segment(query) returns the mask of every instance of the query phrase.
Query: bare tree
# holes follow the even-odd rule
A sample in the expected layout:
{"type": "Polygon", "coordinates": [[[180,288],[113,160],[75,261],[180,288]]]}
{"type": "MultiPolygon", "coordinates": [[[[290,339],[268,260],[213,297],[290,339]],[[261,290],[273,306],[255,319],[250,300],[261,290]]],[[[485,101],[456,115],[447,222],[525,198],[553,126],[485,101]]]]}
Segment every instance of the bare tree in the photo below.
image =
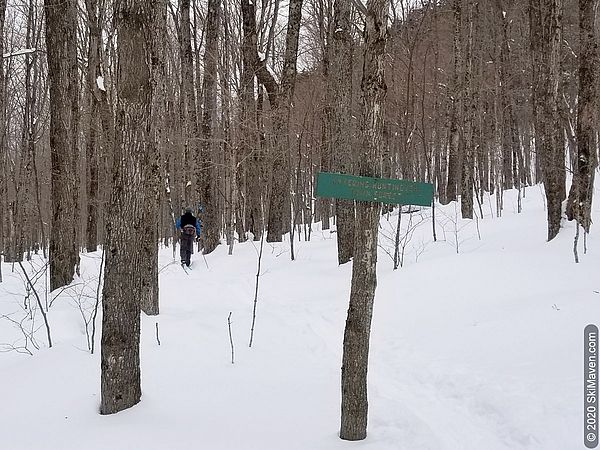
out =
{"type": "Polygon", "coordinates": [[[98,16],[99,10],[98,0],[86,0],[87,23],[88,27],[87,84],[89,95],[89,112],[90,116],[86,142],[86,153],[87,175],[86,179],[87,195],[87,216],[85,246],[88,252],[97,251],[98,237],[98,168],[99,160],[98,156],[99,146],[99,105],[100,101],[97,94],[99,81],[103,82],[100,70],[101,36],[100,21],[98,16]]]}
{"type": "MultiPolygon", "coordinates": [[[[257,68],[257,39],[255,6],[252,0],[241,0],[241,6],[243,35],[242,40],[242,62],[240,86],[240,126],[241,132],[239,148],[240,158],[247,160],[243,167],[246,169],[247,219],[244,229],[252,232],[255,240],[260,240],[263,232],[263,220],[260,175],[262,160],[258,150],[258,136],[256,126],[257,122],[256,113],[256,103],[254,94],[255,88],[255,75],[257,68]]],[[[238,232],[240,239],[244,240],[244,234],[238,232]]],[[[238,186],[242,184],[240,178],[238,186]]]]}
{"type": "Polygon", "coordinates": [[[464,110],[464,139],[465,143],[462,158],[461,185],[461,212],[463,218],[473,218],[473,185],[474,181],[473,177],[475,157],[474,156],[475,152],[473,147],[476,145],[475,134],[475,116],[477,105],[477,90],[474,81],[474,45],[476,37],[474,34],[474,20],[478,20],[478,3],[475,1],[470,1],[468,5],[467,18],[467,37],[465,62],[464,83],[465,98],[463,106],[464,110]]]}
{"type": "Polygon", "coordinates": [[[454,57],[453,62],[453,92],[451,98],[449,133],[449,144],[446,195],[446,198],[441,201],[448,202],[457,200],[457,187],[459,179],[459,175],[460,163],[459,165],[461,139],[459,126],[462,122],[463,79],[462,74],[463,66],[462,46],[463,48],[462,29],[462,0],[453,0],[452,7],[454,19],[453,52],[454,57]]]}
{"type": "Polygon", "coordinates": [[[147,315],[159,315],[158,252],[158,245],[159,239],[158,222],[161,186],[161,151],[164,141],[165,81],[164,65],[165,55],[164,42],[166,38],[166,17],[167,5],[166,0],[153,0],[153,31],[150,36],[152,41],[149,45],[152,94],[152,107],[147,146],[143,162],[146,204],[145,216],[150,219],[144,221],[145,230],[142,234],[141,240],[145,257],[142,262],[143,274],[141,298],[141,308],[147,315]]]}
{"type": "MultiPolygon", "coordinates": [[[[340,438],[346,440],[360,440],[366,438],[368,404],[367,395],[367,377],[370,331],[376,285],[376,270],[378,230],[381,206],[378,202],[357,202],[357,211],[350,300],[344,336],[341,384],[342,388],[341,423],[340,438]]],[[[376,177],[381,175],[380,162],[383,139],[383,125],[386,89],[384,78],[384,60],[387,37],[387,15],[389,8],[389,0],[368,0],[366,15],[363,72],[361,88],[363,105],[362,130],[363,145],[358,154],[358,175],[376,177]]]]}
{"type": "Polygon", "coordinates": [[[218,188],[217,167],[214,163],[216,158],[215,151],[215,124],[217,109],[217,82],[218,48],[220,0],[209,0],[206,24],[206,42],[204,60],[204,69],[203,92],[204,97],[201,133],[202,140],[197,159],[198,168],[197,175],[197,182],[198,196],[204,207],[203,218],[203,253],[208,254],[215,250],[219,243],[220,233],[220,223],[217,197],[216,192],[218,188]]]}
{"type": "Polygon", "coordinates": [[[88,252],[96,250],[98,244],[104,237],[103,230],[108,192],[106,188],[110,183],[109,173],[114,143],[114,120],[112,102],[109,94],[111,81],[111,61],[106,58],[106,51],[103,47],[102,33],[110,35],[113,31],[104,27],[110,9],[107,0],[86,0],[86,16],[88,32],[86,85],[87,89],[89,123],[87,124],[86,137],[86,199],[87,207],[84,244],[88,252]]]}
{"type": "MultiPolygon", "coordinates": [[[[35,154],[36,105],[38,85],[37,81],[38,71],[36,52],[26,52],[24,56],[24,92],[22,116],[23,120],[21,130],[21,145],[19,162],[19,175],[18,180],[15,184],[15,195],[14,212],[15,222],[20,225],[17,229],[15,246],[16,252],[16,260],[21,261],[23,254],[27,252],[27,258],[30,259],[30,252],[33,245],[33,241],[30,231],[32,227],[33,211],[32,186],[36,181],[33,176],[33,165],[35,154]]],[[[39,33],[36,26],[36,10],[34,2],[30,0],[27,5],[25,44],[27,50],[36,46],[37,37],[39,33]]]]}
{"type": "Polygon", "coordinates": [[[567,215],[570,220],[575,219],[588,233],[591,225],[591,211],[595,169],[597,165],[596,150],[595,116],[598,106],[598,80],[597,69],[600,62],[598,51],[598,43],[595,28],[595,13],[598,8],[598,0],[579,0],[579,35],[580,39],[578,100],[577,109],[577,153],[574,176],[567,203],[567,215]]]}
{"type": "Polygon", "coordinates": [[[115,7],[117,34],[117,60],[116,83],[117,92],[116,137],[114,150],[113,185],[109,210],[105,279],[103,291],[103,316],[101,348],[101,414],[111,414],[130,407],[139,402],[141,393],[139,349],[140,329],[140,298],[144,296],[141,270],[135,270],[142,266],[145,255],[136,238],[145,230],[141,218],[145,216],[145,174],[143,164],[153,144],[150,136],[153,98],[153,59],[157,53],[153,47],[156,43],[158,6],[164,4],[157,0],[116,0],[115,7]]]}
{"type": "Polygon", "coordinates": [[[77,143],[79,105],[76,37],[77,4],[76,0],[45,0],[46,38],[48,69],[50,84],[50,138],[52,174],[51,185],[52,216],[50,242],[50,289],[52,290],[68,284],[72,281],[75,269],[79,262],[79,255],[77,245],[77,218],[78,192],[76,180],[78,154],[77,143]]]}
{"type": "MultiPolygon", "coordinates": [[[[333,45],[331,71],[328,82],[332,85],[328,88],[332,91],[331,120],[331,145],[329,150],[332,158],[334,170],[340,173],[352,173],[352,114],[353,41],[351,31],[351,0],[336,0],[334,4],[334,28],[331,41],[333,45]]],[[[353,200],[336,200],[338,260],[340,265],[350,261],[353,255],[355,213],[353,200]]]]}
{"type": "Polygon", "coordinates": [[[194,77],[193,54],[191,40],[190,7],[190,0],[181,0],[179,5],[180,9],[180,16],[179,31],[181,78],[180,109],[181,115],[180,120],[183,125],[184,141],[183,169],[184,179],[183,177],[184,185],[182,189],[184,193],[184,201],[187,206],[191,206],[192,199],[190,189],[188,185],[194,173],[195,162],[194,159],[197,155],[198,139],[199,135],[197,114],[196,97],[194,87],[194,77]]]}
{"type": "MultiPolygon", "coordinates": [[[[5,248],[4,237],[5,212],[7,208],[5,200],[6,196],[5,192],[6,180],[6,158],[5,135],[5,109],[6,111],[5,98],[4,67],[4,28],[6,8],[6,0],[0,0],[0,177],[2,177],[2,181],[0,181],[0,265],[1,266],[5,248]]],[[[2,282],[2,271],[0,267],[0,282],[2,282]]]]}
{"type": "Polygon", "coordinates": [[[289,204],[290,187],[289,178],[290,174],[289,153],[289,126],[291,102],[293,95],[297,69],[296,67],[297,61],[299,34],[303,0],[290,0],[288,18],[283,73],[279,84],[266,67],[266,61],[259,62],[258,66],[257,75],[260,81],[266,88],[273,113],[273,131],[275,142],[275,149],[272,169],[271,190],[269,197],[269,214],[267,236],[267,242],[281,242],[284,229],[284,207],[289,204]]]}
{"type": "Polygon", "coordinates": [[[540,155],[542,163],[542,172],[547,204],[548,226],[547,240],[551,240],[559,233],[562,209],[562,202],[566,197],[563,129],[559,116],[560,59],[562,40],[562,0],[544,0],[538,1],[530,0],[530,35],[534,74],[533,91],[536,131],[536,150],[540,155]]]}

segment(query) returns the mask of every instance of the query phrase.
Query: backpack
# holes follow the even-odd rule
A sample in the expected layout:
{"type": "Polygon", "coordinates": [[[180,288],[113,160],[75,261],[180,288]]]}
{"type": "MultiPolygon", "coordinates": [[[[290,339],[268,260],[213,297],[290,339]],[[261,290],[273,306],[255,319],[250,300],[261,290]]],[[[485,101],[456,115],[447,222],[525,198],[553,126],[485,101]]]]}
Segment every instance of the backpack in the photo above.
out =
{"type": "Polygon", "coordinates": [[[183,234],[191,236],[194,236],[196,232],[196,229],[194,225],[188,225],[190,224],[183,226],[183,234]]]}

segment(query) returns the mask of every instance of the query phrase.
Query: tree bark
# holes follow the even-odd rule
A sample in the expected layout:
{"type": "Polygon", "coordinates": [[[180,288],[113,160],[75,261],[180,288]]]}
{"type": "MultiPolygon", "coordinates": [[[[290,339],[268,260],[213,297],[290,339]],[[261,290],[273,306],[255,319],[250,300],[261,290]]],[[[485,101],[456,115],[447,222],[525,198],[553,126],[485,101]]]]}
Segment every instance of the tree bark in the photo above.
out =
{"type": "Polygon", "coordinates": [[[496,0],[494,7],[497,22],[500,29],[499,37],[500,41],[498,48],[498,60],[499,74],[498,78],[499,84],[498,89],[500,97],[501,132],[502,178],[502,185],[504,189],[511,189],[519,182],[518,177],[514,177],[513,165],[517,162],[520,151],[520,145],[515,121],[513,103],[513,94],[510,87],[511,68],[510,61],[510,40],[508,29],[510,22],[506,17],[506,9],[501,0],[496,0]]]}
{"type": "Polygon", "coordinates": [[[462,34],[461,30],[462,26],[462,4],[461,0],[453,0],[454,29],[453,46],[454,63],[453,66],[453,94],[451,98],[449,133],[449,144],[448,167],[446,193],[445,202],[457,201],[457,190],[459,179],[460,159],[460,133],[459,124],[462,124],[462,99],[463,95],[462,91],[463,87],[462,73],[462,34]]]}
{"type": "Polygon", "coordinates": [[[134,0],[121,0],[116,2],[115,9],[118,42],[116,79],[117,93],[116,137],[114,150],[113,183],[107,231],[107,245],[105,277],[103,292],[103,311],[101,365],[101,414],[111,414],[130,407],[139,402],[141,394],[139,349],[140,329],[140,298],[144,297],[141,269],[145,255],[137,239],[145,230],[142,218],[147,218],[145,207],[145,173],[143,165],[153,145],[150,133],[153,96],[152,63],[157,6],[158,1],[134,0]]]}
{"type": "MultiPolygon", "coordinates": [[[[366,438],[368,404],[367,395],[367,375],[370,332],[376,283],[377,244],[381,204],[372,202],[357,202],[357,212],[350,300],[344,336],[341,383],[342,387],[341,422],[340,438],[346,440],[360,440],[366,438]]],[[[366,24],[364,33],[365,43],[362,85],[362,97],[363,105],[362,126],[363,144],[358,156],[358,174],[362,176],[380,177],[380,162],[383,139],[383,128],[386,88],[384,77],[384,59],[387,34],[387,15],[389,7],[389,0],[369,0],[367,4],[366,24]]]]}
{"type": "Polygon", "coordinates": [[[474,177],[475,155],[475,118],[478,99],[478,95],[479,85],[477,87],[474,79],[473,68],[475,59],[474,52],[474,43],[478,33],[474,29],[475,25],[473,21],[478,20],[478,3],[470,1],[468,7],[468,13],[467,24],[468,34],[465,67],[464,84],[466,93],[464,102],[465,136],[465,141],[464,152],[462,160],[461,183],[461,214],[463,218],[473,219],[473,193],[474,177]]]}
{"type": "MultiPolygon", "coordinates": [[[[246,199],[247,219],[244,229],[252,233],[255,241],[260,240],[264,229],[264,220],[262,210],[261,177],[262,167],[262,157],[258,148],[256,105],[254,94],[255,88],[255,74],[257,69],[258,59],[255,9],[254,2],[249,0],[241,0],[241,6],[243,25],[242,58],[243,62],[242,66],[240,94],[241,108],[241,137],[239,151],[241,160],[248,160],[244,165],[246,176],[246,199]]],[[[241,176],[238,182],[238,188],[242,187],[241,176]]],[[[239,238],[244,239],[243,232],[239,238]]],[[[241,220],[238,221],[241,226],[241,220]]]]}
{"type": "Polygon", "coordinates": [[[88,252],[96,250],[102,227],[102,218],[105,214],[106,194],[106,190],[101,191],[100,187],[107,178],[114,145],[114,120],[112,108],[108,95],[108,82],[102,56],[103,55],[101,34],[105,7],[104,0],[86,0],[86,9],[89,32],[87,85],[90,99],[90,122],[86,141],[87,179],[87,200],[88,206],[86,224],[86,233],[85,244],[88,252]]]}
{"type": "MultiPolygon", "coordinates": [[[[7,211],[6,196],[6,180],[8,176],[6,172],[6,158],[5,135],[5,112],[6,108],[5,101],[4,72],[4,58],[2,56],[4,52],[4,29],[6,6],[6,0],[0,0],[0,178],[1,176],[0,185],[0,253],[5,254],[5,242],[4,238],[5,228],[5,212],[7,211]]],[[[2,280],[2,272],[0,267],[0,283],[2,280]]],[[[3,261],[0,256],[0,266],[3,261]]]]}
{"type": "Polygon", "coordinates": [[[300,26],[303,0],[290,0],[283,71],[280,85],[277,84],[266,68],[263,62],[259,67],[258,77],[265,86],[267,90],[273,113],[273,130],[275,142],[274,158],[272,168],[271,191],[269,198],[269,214],[267,236],[267,242],[281,242],[284,231],[285,205],[289,205],[290,187],[289,178],[290,174],[289,157],[289,124],[292,98],[294,90],[300,26]]]}
{"type": "Polygon", "coordinates": [[[181,188],[183,195],[183,201],[187,207],[192,207],[192,193],[190,187],[188,187],[188,182],[192,182],[195,164],[200,162],[193,159],[197,156],[198,139],[199,135],[196,105],[196,97],[194,87],[194,78],[193,55],[191,40],[190,21],[190,0],[181,0],[180,5],[180,24],[179,28],[180,36],[181,91],[181,120],[184,127],[183,132],[184,136],[183,167],[184,179],[181,188]]]}
{"type": "MultiPolygon", "coordinates": [[[[237,164],[236,151],[233,144],[231,120],[232,98],[230,84],[231,71],[230,67],[231,56],[230,52],[231,44],[231,39],[230,24],[227,20],[223,20],[223,42],[219,69],[220,85],[220,97],[222,106],[221,111],[221,125],[223,137],[222,149],[224,156],[224,163],[226,167],[225,174],[225,206],[224,210],[225,218],[225,228],[226,240],[228,248],[228,254],[232,255],[235,242],[236,208],[238,191],[237,184],[237,164]]],[[[229,17],[228,9],[225,3],[221,10],[222,17],[229,17]]]]}
{"type": "MultiPolygon", "coordinates": [[[[31,187],[35,181],[32,176],[33,168],[33,159],[35,155],[35,142],[34,133],[35,125],[36,91],[37,85],[35,77],[37,71],[35,70],[37,58],[35,54],[25,54],[25,89],[24,96],[21,150],[19,161],[19,175],[16,187],[15,218],[18,230],[15,236],[17,240],[15,245],[17,260],[21,262],[24,252],[27,252],[27,259],[30,259],[30,252],[33,244],[31,234],[33,213],[32,209],[33,203],[31,196],[31,187]]],[[[28,6],[25,44],[27,48],[34,47],[35,37],[35,8],[31,0],[28,6]]]]}
{"type": "Polygon", "coordinates": [[[88,252],[93,252],[97,250],[98,240],[98,172],[99,134],[100,106],[98,82],[98,78],[102,73],[100,67],[101,41],[101,32],[98,14],[98,0],[86,0],[86,6],[88,21],[88,29],[89,33],[87,79],[90,102],[89,106],[90,118],[86,146],[87,180],[87,214],[85,246],[88,252]]]}
{"type": "Polygon", "coordinates": [[[530,19],[532,52],[534,60],[534,103],[536,123],[536,149],[542,160],[542,172],[547,203],[547,214],[548,218],[547,237],[549,242],[559,233],[562,209],[562,201],[566,198],[565,185],[565,174],[563,130],[559,115],[560,58],[562,41],[562,0],[530,0],[530,19]]]}
{"type": "Polygon", "coordinates": [[[595,30],[595,12],[598,7],[598,0],[579,0],[579,35],[580,39],[579,62],[579,75],[576,134],[577,138],[577,155],[573,180],[569,194],[567,205],[567,217],[571,220],[575,219],[589,234],[591,223],[591,211],[595,169],[597,168],[595,130],[595,116],[598,106],[598,77],[596,73],[600,62],[598,51],[598,43],[595,30]]]}
{"type": "MultiPolygon", "coordinates": [[[[325,84],[323,96],[323,101],[320,148],[320,171],[325,172],[329,172],[332,167],[332,143],[333,119],[332,112],[334,99],[333,88],[331,56],[333,56],[332,29],[333,29],[330,22],[326,28],[325,23],[326,8],[320,2],[318,12],[318,22],[321,40],[322,62],[322,73],[325,84]]],[[[332,205],[332,199],[328,198],[320,198],[316,204],[316,220],[321,222],[321,230],[330,230],[330,224],[332,205]]]]}
{"type": "Polygon", "coordinates": [[[77,37],[76,32],[77,4],[75,0],[45,0],[46,36],[48,71],[50,86],[50,137],[51,159],[51,190],[52,212],[50,244],[50,289],[54,290],[68,284],[72,281],[75,269],[79,262],[79,257],[77,245],[77,220],[78,191],[76,183],[77,164],[78,92],[77,49],[76,50],[77,37]]]}
{"type": "Polygon", "coordinates": [[[165,125],[165,84],[166,80],[165,69],[166,14],[167,8],[166,0],[154,0],[152,13],[154,22],[149,26],[153,28],[149,50],[151,54],[149,68],[153,95],[149,134],[143,163],[144,173],[145,209],[144,216],[149,219],[144,221],[145,228],[141,238],[144,256],[142,268],[143,272],[141,299],[141,309],[148,315],[159,315],[158,252],[159,234],[158,219],[160,214],[161,184],[161,149],[165,141],[164,137],[165,125]]]}
{"type": "Polygon", "coordinates": [[[220,217],[216,192],[218,188],[217,166],[215,160],[214,124],[217,111],[217,80],[218,58],[219,14],[220,0],[208,0],[208,10],[205,29],[206,41],[205,47],[204,64],[203,95],[204,95],[201,134],[201,146],[197,160],[200,165],[197,174],[198,195],[204,207],[202,218],[203,231],[202,235],[203,247],[203,253],[208,254],[215,250],[219,243],[220,233],[220,217]]]}
{"type": "MultiPolygon", "coordinates": [[[[353,43],[351,33],[351,5],[350,0],[336,0],[334,6],[334,29],[332,39],[332,64],[330,80],[333,94],[331,112],[332,121],[331,132],[331,146],[329,151],[332,157],[335,172],[344,173],[352,173],[352,138],[353,134],[352,119],[352,94],[353,43]]],[[[351,260],[354,253],[354,235],[355,215],[354,202],[350,200],[336,200],[336,219],[337,231],[338,263],[343,264],[351,260]]]]}

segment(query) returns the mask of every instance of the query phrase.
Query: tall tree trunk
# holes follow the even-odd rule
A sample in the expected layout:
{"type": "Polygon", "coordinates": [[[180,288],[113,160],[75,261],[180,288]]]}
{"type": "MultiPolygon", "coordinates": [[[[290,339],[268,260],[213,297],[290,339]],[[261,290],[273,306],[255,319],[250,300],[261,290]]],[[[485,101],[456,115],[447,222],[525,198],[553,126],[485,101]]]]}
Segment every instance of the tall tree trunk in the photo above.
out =
{"type": "Polygon", "coordinates": [[[204,207],[204,211],[202,215],[203,230],[202,237],[204,247],[203,252],[207,254],[215,250],[219,243],[220,233],[220,215],[216,193],[218,189],[218,183],[216,155],[214,132],[217,109],[217,80],[218,58],[219,14],[220,0],[208,0],[208,10],[205,29],[206,40],[204,60],[204,69],[203,92],[204,97],[201,133],[201,146],[197,161],[200,165],[197,174],[197,184],[199,191],[198,195],[204,207]]]}
{"type": "Polygon", "coordinates": [[[190,0],[181,0],[180,5],[180,23],[179,27],[180,35],[180,53],[181,75],[182,86],[181,87],[181,117],[184,128],[183,131],[184,136],[183,169],[184,174],[183,185],[181,189],[183,192],[183,201],[187,207],[192,207],[192,196],[191,185],[194,183],[192,179],[194,173],[195,161],[194,159],[197,155],[198,139],[199,135],[194,84],[193,52],[191,43],[190,4],[190,0]]]}
{"type": "Polygon", "coordinates": [[[51,191],[52,211],[50,245],[50,289],[53,290],[66,285],[72,281],[75,269],[79,262],[77,243],[77,222],[78,188],[76,184],[77,151],[78,84],[76,37],[77,4],[76,0],[45,0],[46,36],[48,71],[50,86],[50,137],[51,159],[51,191]]]}
{"type": "MultiPolygon", "coordinates": [[[[255,240],[260,240],[264,229],[262,207],[261,181],[262,159],[258,147],[258,142],[255,93],[255,73],[257,69],[257,39],[255,9],[254,2],[250,0],[241,0],[241,7],[243,22],[242,58],[241,89],[240,97],[241,105],[241,135],[239,151],[239,159],[248,161],[243,166],[246,173],[246,198],[247,220],[244,228],[252,233],[255,240]]],[[[240,179],[237,184],[240,189],[242,185],[240,172],[240,179]]],[[[244,235],[238,233],[240,239],[244,239],[244,235]]],[[[240,227],[242,221],[238,220],[240,227]]]]}
{"type": "MultiPolygon", "coordinates": [[[[320,171],[325,172],[329,172],[332,167],[332,134],[333,126],[332,105],[334,101],[331,57],[333,56],[332,31],[332,25],[330,19],[326,27],[325,22],[325,16],[326,12],[323,2],[319,3],[318,17],[318,21],[321,40],[322,56],[322,73],[325,86],[324,92],[322,96],[323,100],[320,148],[320,171]]],[[[322,230],[329,230],[331,217],[332,201],[330,198],[319,198],[316,210],[317,215],[316,220],[321,221],[321,226],[322,230]]]]}
{"type": "Polygon", "coordinates": [[[518,153],[520,153],[520,146],[515,122],[512,93],[510,83],[511,72],[510,49],[509,45],[510,41],[510,36],[508,32],[508,28],[510,23],[506,16],[506,7],[501,0],[496,0],[494,9],[496,17],[496,21],[499,25],[500,31],[499,36],[500,42],[498,48],[498,62],[499,66],[498,85],[498,89],[500,97],[501,132],[502,156],[502,185],[504,189],[512,189],[519,180],[514,176],[513,165],[518,161],[518,153]]]}
{"type": "MultiPolygon", "coordinates": [[[[353,134],[352,125],[352,94],[353,42],[351,34],[351,5],[350,0],[336,0],[334,6],[334,32],[331,40],[333,45],[331,74],[330,79],[333,102],[331,109],[332,124],[331,129],[331,145],[329,151],[333,160],[333,167],[335,172],[344,173],[352,173],[352,138],[353,134]]],[[[338,263],[343,264],[351,260],[354,253],[355,213],[353,200],[336,200],[336,214],[338,257],[338,263]]]]}
{"type": "MultiPolygon", "coordinates": [[[[233,144],[231,120],[231,90],[229,82],[231,75],[231,53],[230,55],[231,38],[230,25],[227,20],[223,20],[223,40],[219,72],[221,111],[221,125],[223,137],[222,149],[226,166],[225,175],[225,206],[224,210],[225,218],[225,228],[226,240],[228,247],[228,254],[232,255],[235,242],[235,227],[236,219],[235,214],[238,190],[237,185],[237,161],[235,148],[233,144]]],[[[227,4],[224,4],[220,13],[224,18],[229,16],[227,4]]]]}
{"type": "MultiPolygon", "coordinates": [[[[381,204],[377,202],[357,202],[357,214],[350,300],[344,336],[341,384],[342,388],[341,421],[340,438],[346,440],[360,440],[366,438],[368,404],[367,393],[367,376],[370,333],[376,282],[377,243],[381,204]]],[[[380,177],[380,162],[383,140],[383,128],[386,88],[384,76],[384,59],[387,34],[387,15],[389,8],[389,0],[369,0],[367,4],[366,22],[364,35],[365,39],[362,85],[362,95],[363,107],[362,124],[363,144],[358,156],[358,174],[362,176],[380,177]]]]}
{"type": "MultiPolygon", "coordinates": [[[[439,71],[434,69],[433,74],[434,103],[433,106],[433,118],[434,122],[433,129],[433,155],[434,185],[437,190],[439,201],[446,204],[446,189],[445,166],[442,168],[442,151],[445,156],[445,145],[442,145],[442,141],[441,137],[442,131],[441,109],[440,94],[439,71]]],[[[437,3],[433,1],[433,27],[434,67],[439,67],[440,46],[439,31],[439,15],[437,3]]],[[[435,201],[433,207],[432,214],[435,214],[435,201]]]]}
{"type": "Polygon", "coordinates": [[[121,0],[116,3],[115,12],[118,42],[116,79],[117,93],[116,137],[114,150],[113,185],[109,211],[105,277],[103,292],[103,311],[101,365],[101,414],[111,414],[130,407],[139,402],[141,393],[139,349],[140,329],[140,299],[144,296],[141,270],[135,270],[143,265],[144,252],[137,238],[145,231],[144,220],[148,216],[145,206],[145,172],[143,166],[153,145],[150,133],[153,97],[152,58],[156,53],[154,49],[156,29],[157,0],[121,0]]]}
{"type": "Polygon", "coordinates": [[[580,38],[579,65],[579,76],[577,114],[577,155],[573,180],[569,194],[567,205],[567,217],[571,220],[575,219],[588,233],[591,225],[591,210],[595,170],[597,165],[596,155],[595,126],[595,116],[598,106],[598,77],[596,73],[600,62],[598,51],[598,43],[595,31],[595,12],[598,7],[598,0],[579,0],[579,34],[580,38]]]}
{"type": "MultiPolygon", "coordinates": [[[[28,69],[31,68],[31,98],[27,100],[30,102],[27,130],[28,152],[31,164],[30,170],[29,168],[32,183],[35,194],[35,198],[31,194],[28,214],[29,214],[28,220],[31,225],[27,229],[35,230],[35,234],[29,238],[32,245],[32,249],[37,253],[40,246],[43,248],[44,259],[46,257],[45,226],[42,216],[41,207],[41,201],[39,181],[37,174],[36,156],[38,125],[39,122],[36,114],[41,107],[37,104],[43,102],[43,95],[40,95],[41,86],[40,79],[40,66],[37,55],[34,53],[30,61],[26,57],[28,69]],[[38,226],[36,227],[34,219],[36,214],[38,226]]],[[[41,33],[41,23],[38,25],[36,4],[34,0],[30,0],[30,14],[29,18],[31,30],[30,37],[30,43],[26,45],[29,48],[38,46],[41,33]]]]}
{"type": "Polygon", "coordinates": [[[273,128],[275,143],[275,149],[272,169],[271,190],[269,198],[269,212],[267,236],[267,242],[281,242],[284,229],[285,212],[284,207],[289,204],[290,191],[289,140],[289,126],[292,98],[294,90],[301,16],[303,0],[290,0],[289,7],[285,53],[283,71],[281,82],[278,86],[264,64],[260,67],[259,77],[267,89],[273,113],[273,128]]]}
{"type": "Polygon", "coordinates": [[[98,131],[100,118],[99,79],[101,75],[100,65],[101,45],[101,32],[98,14],[98,0],[86,0],[86,6],[88,21],[88,30],[89,34],[87,79],[90,102],[89,108],[90,112],[90,117],[88,133],[86,143],[87,183],[87,214],[85,246],[88,252],[96,251],[98,242],[98,171],[99,135],[98,131]]]}
{"type": "Polygon", "coordinates": [[[460,161],[460,131],[459,124],[462,124],[462,96],[463,82],[461,73],[462,69],[462,0],[453,0],[454,29],[453,46],[454,63],[453,66],[453,94],[451,98],[451,108],[450,113],[449,136],[448,173],[447,178],[446,196],[445,200],[448,202],[457,200],[457,188],[459,179],[460,161]]]}
{"type": "Polygon", "coordinates": [[[464,110],[465,126],[465,145],[462,163],[461,180],[461,214],[463,218],[473,219],[473,195],[475,160],[476,136],[475,130],[476,118],[475,120],[478,104],[478,87],[474,74],[475,49],[474,45],[478,35],[477,24],[472,23],[474,20],[479,21],[479,14],[478,3],[470,1],[468,7],[468,12],[467,27],[468,33],[464,80],[465,90],[464,110]]]}
{"type": "MultiPolygon", "coordinates": [[[[36,96],[36,84],[33,78],[36,55],[25,54],[25,84],[21,149],[21,154],[19,160],[19,175],[16,187],[15,219],[18,226],[16,249],[17,260],[21,260],[24,252],[27,251],[27,259],[30,259],[31,240],[30,231],[32,227],[32,205],[31,192],[33,165],[33,158],[35,154],[35,144],[34,135],[36,96]]],[[[30,0],[28,7],[25,45],[28,49],[34,46],[35,36],[35,9],[32,1],[30,0]]]]}
{"type": "Polygon", "coordinates": [[[562,40],[562,0],[530,0],[530,19],[532,52],[534,56],[534,103],[536,122],[536,137],[539,141],[539,147],[536,139],[536,149],[542,158],[542,172],[547,203],[548,225],[548,240],[552,240],[559,232],[561,219],[562,203],[566,196],[565,189],[564,140],[559,113],[560,59],[562,40]]]}
{"type": "Polygon", "coordinates": [[[99,106],[95,99],[90,101],[90,121],[86,145],[87,179],[87,211],[86,232],[85,245],[88,252],[93,252],[97,250],[98,240],[98,168],[99,138],[98,134],[99,120],[99,106]]]}
{"type": "MultiPolygon", "coordinates": [[[[4,27],[6,7],[6,0],[0,0],[0,179],[0,254],[4,255],[5,249],[5,242],[4,238],[5,228],[5,213],[8,207],[6,203],[6,181],[8,177],[6,169],[5,125],[5,111],[6,107],[5,102],[4,71],[4,58],[2,56],[4,52],[4,27]]],[[[0,266],[0,283],[2,280],[2,272],[0,266]]],[[[0,265],[2,262],[2,258],[0,255],[0,265]]]]}
{"type": "Polygon", "coordinates": [[[145,217],[150,218],[144,221],[144,230],[141,238],[144,257],[142,264],[143,273],[141,299],[141,309],[148,315],[159,315],[158,252],[159,237],[158,218],[160,214],[161,182],[161,149],[164,145],[165,122],[165,86],[166,78],[164,64],[165,59],[166,25],[166,17],[167,5],[166,0],[155,0],[151,3],[153,8],[152,12],[154,21],[152,25],[153,29],[151,36],[152,41],[149,47],[151,54],[150,74],[153,97],[147,149],[144,155],[143,166],[144,171],[145,217]]]}

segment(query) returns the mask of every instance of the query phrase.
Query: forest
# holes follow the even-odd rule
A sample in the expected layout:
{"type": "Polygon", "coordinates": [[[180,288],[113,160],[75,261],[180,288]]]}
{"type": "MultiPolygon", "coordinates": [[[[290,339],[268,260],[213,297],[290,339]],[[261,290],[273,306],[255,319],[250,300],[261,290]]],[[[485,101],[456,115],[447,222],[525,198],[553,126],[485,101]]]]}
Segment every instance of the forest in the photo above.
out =
{"type": "MultiPolygon", "coordinates": [[[[581,239],[585,248],[592,223],[592,200],[599,147],[599,0],[287,0],[0,0],[0,262],[18,266],[40,254],[47,262],[50,292],[67,287],[80,273],[82,255],[102,250],[102,414],[112,414],[135,404],[141,399],[139,350],[140,314],[159,315],[159,247],[175,247],[181,238],[175,221],[187,207],[197,214],[203,229],[194,244],[202,255],[209,255],[222,245],[235,258],[236,246],[247,241],[263,244],[287,242],[293,261],[297,243],[310,240],[314,229],[335,231],[338,264],[354,261],[342,369],[342,439],[357,440],[366,437],[366,377],[372,309],[375,292],[378,231],[382,215],[397,210],[399,231],[403,205],[316,197],[316,176],[323,172],[430,183],[434,191],[432,235],[436,241],[436,207],[458,202],[462,219],[479,220],[493,195],[495,216],[503,216],[505,192],[515,192],[519,214],[528,188],[538,185],[543,189],[546,227],[538,232],[545,242],[556,239],[567,220],[576,224],[575,257],[581,239]]],[[[399,267],[399,233],[395,242],[394,268],[399,267]]]]}

